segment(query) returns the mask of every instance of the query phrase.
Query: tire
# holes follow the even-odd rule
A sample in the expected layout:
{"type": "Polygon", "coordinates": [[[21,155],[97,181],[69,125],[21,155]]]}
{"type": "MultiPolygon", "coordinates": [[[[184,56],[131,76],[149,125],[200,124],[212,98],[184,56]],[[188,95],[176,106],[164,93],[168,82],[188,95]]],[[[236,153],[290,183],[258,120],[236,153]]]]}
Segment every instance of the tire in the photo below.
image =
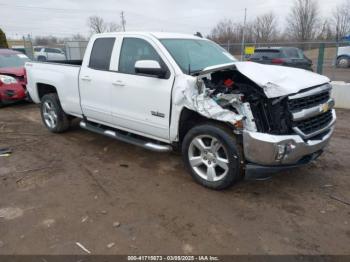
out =
{"type": "Polygon", "coordinates": [[[337,60],[337,67],[342,68],[346,68],[350,67],[350,58],[343,56],[341,58],[340,56],[337,60]]]}
{"type": "Polygon", "coordinates": [[[37,60],[43,62],[47,61],[47,58],[44,56],[39,56],[37,60]]]}
{"type": "Polygon", "coordinates": [[[64,132],[69,129],[70,124],[68,117],[63,110],[60,104],[60,102],[57,94],[53,93],[52,94],[48,94],[44,95],[41,101],[41,114],[42,120],[44,124],[49,130],[51,132],[56,133],[60,133],[64,132]]]}
{"type": "Polygon", "coordinates": [[[208,188],[216,190],[221,190],[231,186],[243,178],[243,159],[242,148],[237,142],[233,132],[227,128],[219,124],[210,123],[206,123],[195,127],[188,131],[183,140],[182,147],[182,156],[186,167],[196,182],[208,188]]]}

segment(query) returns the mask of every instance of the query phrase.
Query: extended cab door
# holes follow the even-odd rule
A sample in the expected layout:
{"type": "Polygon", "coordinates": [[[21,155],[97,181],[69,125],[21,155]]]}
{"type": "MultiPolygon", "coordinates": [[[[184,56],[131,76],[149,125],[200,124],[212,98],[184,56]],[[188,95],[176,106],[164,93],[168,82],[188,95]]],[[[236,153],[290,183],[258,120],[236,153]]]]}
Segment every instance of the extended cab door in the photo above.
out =
{"type": "Polygon", "coordinates": [[[102,37],[94,40],[92,46],[88,46],[79,77],[79,85],[81,100],[81,106],[84,115],[90,120],[101,123],[111,123],[111,102],[112,74],[109,70],[110,66],[111,57],[116,39],[115,37],[102,37]]]}
{"type": "Polygon", "coordinates": [[[166,141],[169,141],[169,126],[170,116],[172,87],[174,82],[174,74],[171,67],[157,45],[150,40],[142,36],[133,37],[125,36],[122,41],[119,56],[119,61],[118,65],[114,65],[117,72],[112,74],[112,79],[111,102],[112,121],[114,125],[147,136],[166,141]],[[137,74],[135,71],[135,63],[140,60],[156,60],[167,72],[166,76],[160,78],[155,76],[137,74]]]}

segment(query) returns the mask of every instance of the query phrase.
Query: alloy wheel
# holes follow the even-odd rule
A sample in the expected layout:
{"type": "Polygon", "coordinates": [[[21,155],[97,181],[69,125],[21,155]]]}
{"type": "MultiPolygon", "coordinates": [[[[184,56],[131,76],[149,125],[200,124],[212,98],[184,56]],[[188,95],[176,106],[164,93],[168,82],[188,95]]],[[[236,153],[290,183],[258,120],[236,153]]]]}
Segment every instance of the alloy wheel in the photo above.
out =
{"type": "Polygon", "coordinates": [[[221,142],[216,138],[212,136],[208,135],[202,135],[194,137],[190,144],[188,152],[188,157],[190,165],[197,175],[203,179],[210,182],[214,182],[222,180],[229,172],[229,161],[227,151],[221,142]]]}

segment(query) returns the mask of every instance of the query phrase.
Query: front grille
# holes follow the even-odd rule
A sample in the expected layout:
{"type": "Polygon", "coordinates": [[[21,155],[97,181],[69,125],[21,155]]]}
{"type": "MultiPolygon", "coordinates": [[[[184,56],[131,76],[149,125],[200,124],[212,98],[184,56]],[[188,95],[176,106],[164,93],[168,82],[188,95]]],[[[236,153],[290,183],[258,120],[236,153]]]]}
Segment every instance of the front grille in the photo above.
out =
{"type": "Polygon", "coordinates": [[[327,126],[332,120],[333,116],[332,111],[327,112],[319,115],[308,119],[296,122],[294,122],[295,126],[299,128],[305,135],[311,134],[327,126]]]}
{"type": "Polygon", "coordinates": [[[328,90],[323,92],[313,95],[296,99],[289,100],[288,103],[288,107],[290,111],[298,111],[304,109],[309,108],[322,104],[326,102],[330,99],[330,93],[328,90]]]}
{"type": "Polygon", "coordinates": [[[5,93],[8,97],[13,97],[15,95],[15,91],[11,90],[6,90],[5,93]]]}

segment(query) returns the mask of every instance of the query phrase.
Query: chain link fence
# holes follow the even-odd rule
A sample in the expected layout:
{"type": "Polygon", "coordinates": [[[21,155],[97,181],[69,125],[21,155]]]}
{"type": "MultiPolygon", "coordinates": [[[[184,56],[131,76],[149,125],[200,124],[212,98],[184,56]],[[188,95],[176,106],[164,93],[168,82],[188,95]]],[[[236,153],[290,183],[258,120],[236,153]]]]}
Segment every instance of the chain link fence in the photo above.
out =
{"type": "Polygon", "coordinates": [[[350,57],[350,42],[343,42],[339,43],[335,42],[305,42],[261,43],[246,43],[243,48],[242,43],[218,43],[239,60],[248,60],[251,55],[245,51],[253,51],[258,48],[289,47],[295,47],[300,49],[304,52],[305,56],[312,61],[312,67],[313,71],[325,75],[334,81],[341,81],[350,82],[350,58],[348,66],[339,65],[339,59],[341,52],[345,48],[348,57],[350,57]]]}

